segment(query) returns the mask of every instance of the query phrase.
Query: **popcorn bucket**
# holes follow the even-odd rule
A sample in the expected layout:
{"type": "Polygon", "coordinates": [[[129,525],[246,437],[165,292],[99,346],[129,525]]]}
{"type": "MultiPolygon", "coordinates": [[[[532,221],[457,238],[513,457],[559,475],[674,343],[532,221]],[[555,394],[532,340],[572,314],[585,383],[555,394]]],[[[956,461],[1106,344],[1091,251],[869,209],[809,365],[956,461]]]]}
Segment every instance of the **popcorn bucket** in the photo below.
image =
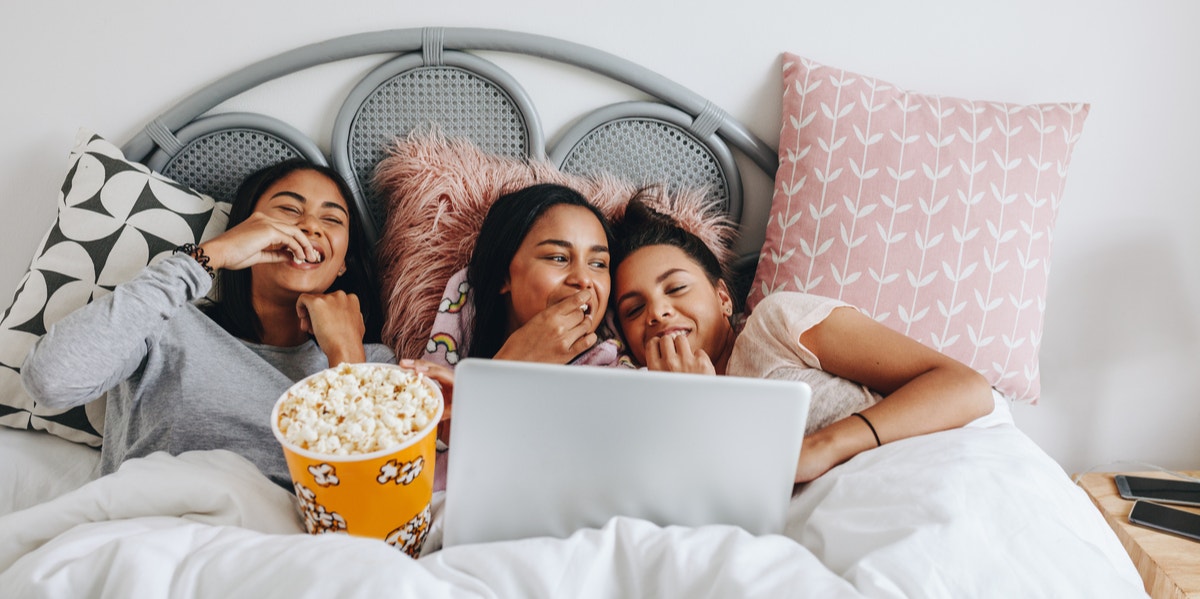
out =
{"type": "MultiPolygon", "coordinates": [[[[331,376],[348,377],[387,377],[389,371],[399,371],[412,378],[413,371],[390,364],[344,364],[305,378],[288,389],[276,403],[271,413],[272,429],[283,449],[296,494],[298,509],[309,534],[344,532],[352,535],[380,539],[414,557],[419,555],[431,522],[430,506],[434,483],[436,427],[443,410],[443,396],[435,382],[422,376],[411,382],[436,397],[436,410],[431,414],[425,411],[428,422],[401,442],[367,453],[353,453],[344,455],[313,450],[313,445],[290,441],[283,428],[289,430],[299,421],[290,416],[281,425],[281,412],[294,415],[295,393],[305,393],[310,401],[329,400],[339,393],[346,398],[345,388],[313,389],[317,383],[325,384],[331,376]]],[[[361,418],[363,411],[347,415],[323,403],[317,418],[340,424],[361,418]]],[[[359,433],[384,421],[396,421],[386,416],[371,419],[376,423],[357,422],[358,428],[351,428],[359,433]]],[[[360,391],[359,402],[372,393],[360,391]]]]}

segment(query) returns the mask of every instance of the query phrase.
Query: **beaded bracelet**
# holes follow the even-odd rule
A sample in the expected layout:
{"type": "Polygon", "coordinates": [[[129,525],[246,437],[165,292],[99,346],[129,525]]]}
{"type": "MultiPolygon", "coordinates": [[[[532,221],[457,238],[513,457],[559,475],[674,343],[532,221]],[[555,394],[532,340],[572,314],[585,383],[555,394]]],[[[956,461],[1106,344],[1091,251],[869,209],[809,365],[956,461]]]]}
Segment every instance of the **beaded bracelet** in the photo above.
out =
{"type": "Polygon", "coordinates": [[[203,248],[194,243],[188,243],[178,247],[173,250],[173,254],[180,253],[186,254],[190,256],[207,272],[211,279],[215,279],[215,271],[209,264],[210,258],[204,252],[203,248]]]}

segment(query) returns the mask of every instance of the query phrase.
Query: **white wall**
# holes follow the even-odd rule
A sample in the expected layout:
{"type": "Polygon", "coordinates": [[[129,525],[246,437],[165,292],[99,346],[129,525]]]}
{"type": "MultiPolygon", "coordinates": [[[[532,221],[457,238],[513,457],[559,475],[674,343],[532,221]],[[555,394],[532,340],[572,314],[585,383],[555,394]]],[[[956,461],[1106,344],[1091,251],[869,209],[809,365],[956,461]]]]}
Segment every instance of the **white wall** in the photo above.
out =
{"type": "MultiPolygon", "coordinates": [[[[202,3],[123,0],[89,3],[52,1],[0,3],[0,204],[8,216],[0,219],[0,306],[6,306],[54,212],[54,200],[75,128],[85,125],[120,144],[155,115],[201,86],[239,67],[299,45],[360,31],[435,25],[495,27],[540,33],[598,47],[660,72],[716,102],[774,146],[779,134],[779,52],[789,51],[925,92],[1013,102],[1088,101],[1093,106],[1073,159],[1056,236],[1042,355],[1043,397],[1038,407],[1017,407],[1018,424],[1070,472],[1117,460],[1144,460],[1175,469],[1200,465],[1200,247],[1193,230],[1200,222],[1200,203],[1190,178],[1200,160],[1200,119],[1193,107],[1200,96],[1200,4],[1192,1],[1041,0],[977,3],[942,0],[840,2],[795,0],[697,1],[681,4],[664,0],[616,0],[586,12],[561,2],[461,0],[445,3],[216,0],[202,3]]],[[[329,104],[305,105],[305,86],[322,86],[322,70],[287,88],[266,90],[245,103],[292,101],[296,125],[327,143],[329,104]]],[[[554,77],[528,78],[518,60],[518,76],[530,87],[587,107],[606,92],[585,86],[563,88],[554,77]]],[[[570,116],[541,104],[550,135],[570,116]]],[[[760,192],[769,182],[750,183],[760,192]]]]}

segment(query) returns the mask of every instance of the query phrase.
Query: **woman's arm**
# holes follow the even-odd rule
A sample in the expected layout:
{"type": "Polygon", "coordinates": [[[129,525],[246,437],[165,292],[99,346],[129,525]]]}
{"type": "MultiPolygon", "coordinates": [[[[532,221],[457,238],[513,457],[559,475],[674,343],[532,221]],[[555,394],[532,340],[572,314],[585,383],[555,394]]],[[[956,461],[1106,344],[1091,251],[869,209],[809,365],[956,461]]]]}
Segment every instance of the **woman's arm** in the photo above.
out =
{"type": "Polygon", "coordinates": [[[96,398],[133,374],[145,358],[149,342],[159,335],[174,312],[192,300],[203,296],[211,286],[211,278],[190,256],[178,255],[146,268],[133,279],[117,286],[111,294],[98,299],[61,319],[32,348],[21,370],[23,384],[35,400],[50,407],[65,408],[83,404],[96,398]]]}
{"type": "MultiPolygon", "coordinates": [[[[989,384],[982,375],[965,365],[877,322],[853,308],[837,308],[818,324],[801,334],[799,341],[815,355],[826,372],[861,384],[884,396],[881,401],[860,413],[871,423],[881,443],[958,427],[988,413],[994,405],[989,384]]],[[[809,481],[860,452],[878,446],[872,430],[861,418],[851,415],[806,437],[796,475],[796,483],[809,481]]]]}
{"type": "Polygon", "coordinates": [[[301,330],[314,336],[318,345],[326,355],[330,368],[342,363],[360,363],[366,361],[366,353],[363,343],[365,325],[358,298],[353,294],[347,294],[341,290],[326,294],[302,294],[298,301],[297,308],[301,330]]]}

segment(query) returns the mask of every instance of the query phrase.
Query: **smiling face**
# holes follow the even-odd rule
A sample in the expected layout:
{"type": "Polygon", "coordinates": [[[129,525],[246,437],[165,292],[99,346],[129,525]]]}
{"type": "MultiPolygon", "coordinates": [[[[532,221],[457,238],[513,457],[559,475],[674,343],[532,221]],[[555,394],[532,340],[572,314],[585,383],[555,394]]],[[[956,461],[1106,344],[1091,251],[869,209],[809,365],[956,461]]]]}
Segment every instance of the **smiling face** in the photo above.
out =
{"type": "Polygon", "coordinates": [[[604,228],[594,214],[585,207],[561,204],[547,209],[528,231],[511,261],[507,280],[500,291],[509,300],[509,333],[523,325],[544,309],[584,289],[591,289],[594,295],[587,303],[595,324],[601,322],[606,310],[611,283],[609,271],[609,248],[604,228]]]}
{"type": "Polygon", "coordinates": [[[646,344],[650,339],[670,334],[686,334],[693,349],[704,349],[714,363],[720,363],[732,347],[733,332],[729,317],[732,313],[732,298],[723,282],[712,283],[701,266],[681,249],[670,245],[648,245],[634,251],[621,262],[615,274],[616,316],[632,353],[639,364],[646,364],[646,344]]]}
{"type": "Polygon", "coordinates": [[[335,183],[320,173],[309,170],[299,170],[286,175],[268,188],[257,201],[254,211],[264,213],[274,219],[299,227],[322,257],[318,263],[288,261],[256,264],[252,268],[252,284],[256,295],[267,296],[277,293],[292,296],[302,293],[324,293],[344,271],[350,236],[348,204],[335,183]]]}

